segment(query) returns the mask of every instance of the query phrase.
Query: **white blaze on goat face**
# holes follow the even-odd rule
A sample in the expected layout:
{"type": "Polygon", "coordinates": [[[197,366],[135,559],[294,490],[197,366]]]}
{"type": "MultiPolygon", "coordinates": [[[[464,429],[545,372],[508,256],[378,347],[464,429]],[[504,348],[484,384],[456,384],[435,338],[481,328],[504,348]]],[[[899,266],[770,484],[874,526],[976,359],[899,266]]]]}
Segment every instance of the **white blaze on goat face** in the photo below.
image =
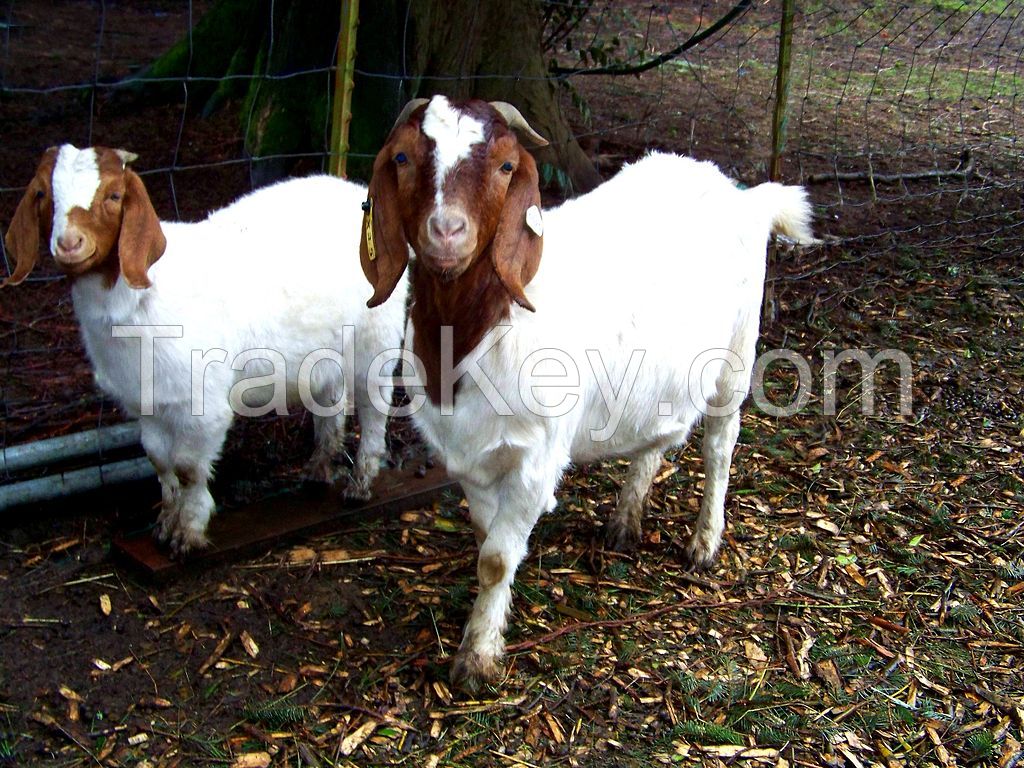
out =
{"type": "Polygon", "coordinates": [[[58,240],[65,232],[69,223],[68,218],[70,211],[77,207],[87,210],[91,207],[100,183],[100,176],[97,155],[94,149],[90,148],[81,150],[69,144],[61,146],[57,156],[52,176],[52,193],[54,209],[54,216],[50,247],[51,253],[56,253],[58,240]]]}
{"type": "Polygon", "coordinates": [[[434,156],[435,176],[435,202],[438,209],[442,209],[444,204],[444,180],[458,162],[470,156],[473,146],[485,140],[484,124],[474,117],[461,113],[452,107],[446,97],[438,95],[432,98],[426,110],[421,125],[421,131],[435,142],[434,156]]]}

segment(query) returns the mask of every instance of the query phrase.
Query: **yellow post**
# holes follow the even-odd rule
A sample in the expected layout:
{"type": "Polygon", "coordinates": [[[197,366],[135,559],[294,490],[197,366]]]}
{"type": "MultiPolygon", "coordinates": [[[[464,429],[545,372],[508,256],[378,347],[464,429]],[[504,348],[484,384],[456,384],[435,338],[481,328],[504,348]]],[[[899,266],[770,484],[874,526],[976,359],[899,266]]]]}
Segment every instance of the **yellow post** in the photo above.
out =
{"type": "Polygon", "coordinates": [[[335,83],[332,107],[332,132],[330,148],[329,172],[335,176],[346,177],[346,165],[349,148],[349,127],[351,119],[351,96],[354,85],[354,69],[356,49],[356,31],[358,24],[359,0],[341,0],[341,17],[335,83]]]}

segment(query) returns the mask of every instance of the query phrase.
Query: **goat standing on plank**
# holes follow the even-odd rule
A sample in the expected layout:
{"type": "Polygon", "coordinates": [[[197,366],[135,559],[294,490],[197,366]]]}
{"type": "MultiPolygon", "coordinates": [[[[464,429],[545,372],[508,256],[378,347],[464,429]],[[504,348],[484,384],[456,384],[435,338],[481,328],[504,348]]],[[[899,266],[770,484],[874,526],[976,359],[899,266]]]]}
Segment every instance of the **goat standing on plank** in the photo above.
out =
{"type": "Polygon", "coordinates": [[[515,134],[537,145],[545,143],[507,103],[456,102],[437,96],[409,103],[375,161],[361,251],[363,268],[374,289],[370,307],[386,300],[406,269],[410,249],[415,252],[410,323],[405,342],[422,364],[415,377],[426,401],[414,416],[417,427],[464,489],[479,547],[478,572],[480,590],[453,665],[452,681],[469,691],[500,678],[511,583],[539,516],[555,507],[554,492],[568,463],[623,455],[633,460],[607,531],[611,545],[624,549],[640,541],[642,508],[665,449],[682,444],[704,416],[705,494],[688,553],[693,566],[707,567],[716,555],[724,525],[724,496],[740,419],[738,407],[750,387],[764,278],[766,241],[774,231],[808,243],[810,211],[803,189],[768,183],[742,192],[712,164],[666,154],[653,154],[630,166],[596,190],[541,215],[536,165],[515,134]]]}
{"type": "MultiPolygon", "coordinates": [[[[378,353],[400,346],[404,323],[406,284],[400,281],[390,302],[369,310],[360,295],[366,290],[352,257],[345,259],[346,242],[352,248],[360,226],[359,203],[366,198],[366,188],[327,175],[289,180],[251,193],[198,223],[160,222],[139,176],[126,166],[136,157],[122,150],[65,146],[48,150],[15,213],[5,241],[17,264],[6,284],[18,284],[34,269],[42,236],[60,269],[71,278],[74,308],[98,386],[140,420],[142,443],[158,474],[164,499],[156,534],[179,554],[207,544],[206,528],[215,506],[207,485],[238,405],[265,412],[268,400],[283,408],[298,398],[314,411],[315,450],[307,470],[318,480],[334,480],[334,459],[344,451],[345,397],[354,399],[362,436],[348,493],[366,499],[385,454],[386,414],[372,405],[367,389],[367,372],[378,353]],[[233,391],[243,378],[267,384],[233,391]],[[354,380],[347,383],[342,364],[346,362],[354,380]]],[[[381,387],[383,402],[390,402],[390,384],[381,387]]]]}

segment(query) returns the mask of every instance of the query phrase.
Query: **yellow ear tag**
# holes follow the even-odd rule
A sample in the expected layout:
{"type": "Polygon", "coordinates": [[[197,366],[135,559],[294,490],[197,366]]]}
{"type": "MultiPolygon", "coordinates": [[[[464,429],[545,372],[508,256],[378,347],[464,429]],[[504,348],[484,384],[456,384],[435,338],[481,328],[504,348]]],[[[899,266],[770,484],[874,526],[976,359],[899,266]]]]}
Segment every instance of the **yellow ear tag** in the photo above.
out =
{"type": "Polygon", "coordinates": [[[372,262],[376,259],[376,252],[373,231],[373,203],[372,198],[368,198],[365,205],[364,225],[368,259],[372,262]]]}

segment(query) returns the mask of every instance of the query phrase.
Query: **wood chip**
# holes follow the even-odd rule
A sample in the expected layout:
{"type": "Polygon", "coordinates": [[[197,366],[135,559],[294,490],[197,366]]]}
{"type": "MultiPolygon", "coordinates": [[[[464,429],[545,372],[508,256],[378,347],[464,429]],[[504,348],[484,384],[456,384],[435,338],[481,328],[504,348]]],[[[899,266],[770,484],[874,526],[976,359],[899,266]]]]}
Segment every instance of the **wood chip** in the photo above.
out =
{"type": "Polygon", "coordinates": [[[268,752],[262,751],[260,752],[246,753],[238,756],[231,765],[231,768],[269,768],[272,760],[271,756],[268,752]]]}
{"type": "Polygon", "coordinates": [[[694,745],[693,749],[705,754],[724,759],[761,759],[774,760],[778,758],[779,753],[778,749],[764,748],[753,748],[741,745],[694,745]]]}
{"type": "Polygon", "coordinates": [[[199,668],[198,674],[203,675],[219,661],[233,640],[234,640],[235,634],[233,630],[229,630],[219,642],[212,653],[203,663],[199,668]]]}
{"type": "Polygon", "coordinates": [[[99,596],[99,604],[101,612],[104,616],[110,616],[112,611],[112,605],[110,596],[105,593],[99,596]]]}
{"type": "Polygon", "coordinates": [[[247,654],[254,659],[258,657],[260,650],[258,644],[246,630],[243,630],[240,634],[239,638],[247,654]]]}
{"type": "Polygon", "coordinates": [[[379,724],[374,720],[370,720],[362,724],[362,725],[343,739],[340,745],[339,750],[342,755],[347,757],[353,753],[359,746],[363,744],[376,729],[379,724]]]}
{"type": "Polygon", "coordinates": [[[552,737],[556,743],[561,744],[566,740],[563,732],[557,721],[551,713],[545,710],[543,716],[550,730],[552,737]]]}

